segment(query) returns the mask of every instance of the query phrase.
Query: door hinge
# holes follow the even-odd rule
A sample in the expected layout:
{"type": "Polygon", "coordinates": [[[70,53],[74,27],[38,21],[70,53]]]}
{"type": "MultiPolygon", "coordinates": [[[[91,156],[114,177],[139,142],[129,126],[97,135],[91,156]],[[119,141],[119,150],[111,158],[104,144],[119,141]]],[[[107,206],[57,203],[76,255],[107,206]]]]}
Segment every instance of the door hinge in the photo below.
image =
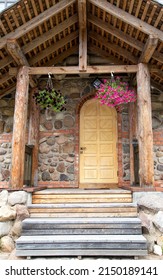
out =
{"type": "Polygon", "coordinates": [[[117,176],[119,176],[119,171],[117,171],[117,176]]]}

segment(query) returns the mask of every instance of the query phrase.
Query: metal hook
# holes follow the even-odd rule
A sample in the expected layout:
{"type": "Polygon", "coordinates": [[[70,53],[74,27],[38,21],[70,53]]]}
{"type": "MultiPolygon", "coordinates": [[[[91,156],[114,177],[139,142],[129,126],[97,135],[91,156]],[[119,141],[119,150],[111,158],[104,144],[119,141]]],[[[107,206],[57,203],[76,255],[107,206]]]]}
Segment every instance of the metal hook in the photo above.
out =
{"type": "Polygon", "coordinates": [[[51,77],[52,73],[50,71],[48,74],[49,79],[51,79],[51,77]]]}
{"type": "Polygon", "coordinates": [[[114,75],[113,73],[115,72],[111,72],[111,76],[113,79],[114,75]]]}

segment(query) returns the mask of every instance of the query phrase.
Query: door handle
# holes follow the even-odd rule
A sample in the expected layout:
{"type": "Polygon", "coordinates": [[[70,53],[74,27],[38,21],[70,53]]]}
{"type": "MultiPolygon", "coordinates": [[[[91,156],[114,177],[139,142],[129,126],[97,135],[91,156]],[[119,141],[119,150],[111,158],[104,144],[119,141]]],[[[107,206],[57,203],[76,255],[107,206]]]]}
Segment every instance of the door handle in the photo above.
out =
{"type": "Polygon", "coordinates": [[[86,147],[80,147],[80,149],[81,151],[86,150],[86,147]]]}

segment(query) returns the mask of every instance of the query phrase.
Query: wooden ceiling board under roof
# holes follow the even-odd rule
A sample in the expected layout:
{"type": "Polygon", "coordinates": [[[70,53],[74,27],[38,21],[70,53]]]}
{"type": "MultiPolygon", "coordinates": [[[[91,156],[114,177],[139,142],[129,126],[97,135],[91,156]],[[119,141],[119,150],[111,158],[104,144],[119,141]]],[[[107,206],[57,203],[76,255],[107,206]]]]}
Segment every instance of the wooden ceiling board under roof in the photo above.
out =
{"type": "MultiPolygon", "coordinates": [[[[22,65],[38,67],[57,65],[57,63],[65,64],[66,58],[78,51],[83,57],[88,52],[82,52],[82,48],[87,48],[89,55],[93,54],[110,59],[111,63],[122,65],[123,64],[129,65],[136,64],[140,62],[148,63],[150,67],[155,67],[155,71],[151,71],[151,80],[160,90],[163,86],[163,55],[162,51],[163,47],[163,27],[162,23],[163,17],[163,6],[155,1],[139,0],[87,0],[85,8],[87,14],[83,23],[80,14],[85,2],[84,0],[22,0],[17,3],[0,14],[0,70],[0,97],[13,91],[16,85],[16,76],[12,76],[8,73],[12,67],[17,67],[22,65]],[[85,36],[84,43],[81,49],[81,43],[82,33],[85,28],[85,36]]],[[[36,77],[31,77],[30,82],[31,87],[37,85],[36,77]]],[[[79,58],[79,68],[86,67],[86,57],[81,64],[79,58]]]]}

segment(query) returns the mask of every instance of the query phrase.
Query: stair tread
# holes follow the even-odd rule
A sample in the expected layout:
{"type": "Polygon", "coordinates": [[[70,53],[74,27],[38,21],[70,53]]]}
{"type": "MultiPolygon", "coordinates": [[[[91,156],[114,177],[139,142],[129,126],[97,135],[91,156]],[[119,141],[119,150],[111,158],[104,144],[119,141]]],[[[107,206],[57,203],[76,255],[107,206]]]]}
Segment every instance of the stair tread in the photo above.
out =
{"type": "Polygon", "coordinates": [[[103,218],[101,217],[100,219],[95,217],[91,218],[84,217],[70,218],[72,217],[63,218],[57,217],[59,218],[49,217],[42,218],[40,217],[36,218],[30,217],[32,218],[25,218],[27,219],[23,220],[23,223],[55,223],[53,222],[58,223],[95,223],[97,222],[98,224],[105,223],[136,223],[141,222],[139,218],[136,217],[132,218],[108,218],[103,218]]]}
{"type": "Polygon", "coordinates": [[[114,193],[131,194],[131,191],[127,190],[119,189],[109,189],[105,190],[101,189],[97,190],[98,189],[94,190],[78,189],[54,189],[56,190],[52,189],[45,189],[47,190],[43,190],[37,191],[33,193],[34,195],[37,194],[89,194],[87,195],[92,194],[97,194],[95,193],[99,194],[112,193],[110,194],[114,193]]]}
{"type": "Polygon", "coordinates": [[[44,203],[40,204],[29,204],[28,207],[29,209],[36,208],[78,208],[76,207],[83,208],[102,208],[114,208],[119,207],[124,208],[135,207],[133,208],[137,207],[137,204],[135,203],[61,203],[51,204],[53,203],[47,204],[43,204],[44,203]]]}
{"type": "Polygon", "coordinates": [[[66,236],[66,240],[65,237],[65,235],[48,235],[48,239],[46,235],[42,235],[38,236],[22,236],[18,238],[16,242],[17,244],[22,243],[27,243],[25,242],[32,243],[44,243],[46,242],[47,244],[52,242],[53,243],[57,243],[61,242],[68,243],[74,242],[72,243],[81,242],[109,242],[107,243],[114,242],[133,242],[146,243],[146,240],[144,236],[142,235],[70,235],[66,236]]]}

